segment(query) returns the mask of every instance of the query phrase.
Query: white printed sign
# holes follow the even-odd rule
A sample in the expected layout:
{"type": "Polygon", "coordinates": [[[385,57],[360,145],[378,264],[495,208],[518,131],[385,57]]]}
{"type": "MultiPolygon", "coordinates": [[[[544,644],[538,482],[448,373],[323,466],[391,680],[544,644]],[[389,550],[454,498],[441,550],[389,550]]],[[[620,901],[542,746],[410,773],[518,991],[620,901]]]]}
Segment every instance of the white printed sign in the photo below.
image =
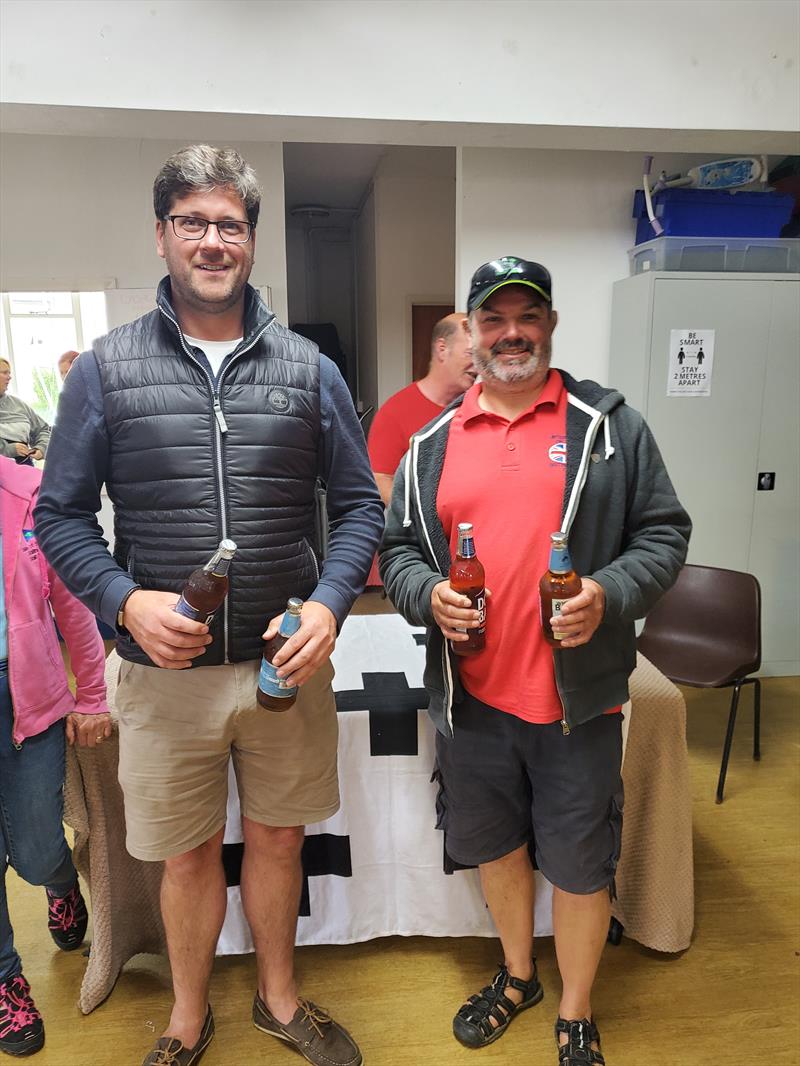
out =
{"type": "Polygon", "coordinates": [[[715,330],[707,330],[672,329],[670,333],[669,362],[667,388],[667,396],[711,396],[711,391],[715,330]]]}

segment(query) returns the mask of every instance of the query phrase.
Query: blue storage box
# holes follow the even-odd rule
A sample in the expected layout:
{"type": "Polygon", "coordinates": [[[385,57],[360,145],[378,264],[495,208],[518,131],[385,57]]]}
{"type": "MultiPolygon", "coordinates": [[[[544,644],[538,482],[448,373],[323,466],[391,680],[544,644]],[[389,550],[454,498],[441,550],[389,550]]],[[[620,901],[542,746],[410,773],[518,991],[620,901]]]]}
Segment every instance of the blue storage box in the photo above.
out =
{"type": "MultiPolygon", "coordinates": [[[[711,190],[684,188],[674,188],[661,191],[652,196],[655,215],[663,227],[665,236],[778,237],[781,229],[791,217],[795,198],[770,191],[734,192],[726,190],[711,190]]],[[[637,220],[636,245],[651,240],[656,236],[648,218],[643,190],[637,190],[634,197],[633,216],[637,220]]]]}

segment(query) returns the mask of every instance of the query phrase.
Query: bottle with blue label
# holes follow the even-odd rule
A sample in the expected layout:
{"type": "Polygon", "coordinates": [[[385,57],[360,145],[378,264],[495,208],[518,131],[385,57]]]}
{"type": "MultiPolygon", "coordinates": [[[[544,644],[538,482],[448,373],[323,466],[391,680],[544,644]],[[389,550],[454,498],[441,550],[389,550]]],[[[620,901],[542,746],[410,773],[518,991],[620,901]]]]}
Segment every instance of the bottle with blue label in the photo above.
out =
{"type": "Polygon", "coordinates": [[[174,609],[178,613],[186,617],[210,626],[218,609],[224,600],[229,588],[228,569],[238,546],[231,540],[223,539],[212,557],[206,565],[194,571],[186,581],[179,600],[174,609]]]}
{"type": "Polygon", "coordinates": [[[287,607],[276,635],[264,644],[258,687],[256,697],[259,705],[272,711],[285,711],[293,705],[297,698],[298,687],[288,685],[285,679],[278,678],[276,668],[271,664],[274,657],[294,633],[299,629],[301,622],[301,611],[303,603],[301,599],[293,597],[288,600],[287,607]]]}
{"type": "Polygon", "coordinates": [[[553,647],[560,648],[564,633],[553,629],[550,623],[550,618],[558,618],[566,601],[580,593],[582,586],[581,580],[574,570],[567,544],[567,535],[561,531],[551,534],[551,543],[549,567],[540,580],[540,610],[541,624],[545,641],[553,647]]]}

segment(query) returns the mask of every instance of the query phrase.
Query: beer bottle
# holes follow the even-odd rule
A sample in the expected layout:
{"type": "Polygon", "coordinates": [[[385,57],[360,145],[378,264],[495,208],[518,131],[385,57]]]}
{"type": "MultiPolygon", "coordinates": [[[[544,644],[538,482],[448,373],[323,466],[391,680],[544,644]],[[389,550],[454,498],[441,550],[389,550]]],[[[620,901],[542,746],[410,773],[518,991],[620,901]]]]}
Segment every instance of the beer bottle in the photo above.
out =
{"type": "Polygon", "coordinates": [[[541,625],[546,642],[557,649],[564,635],[550,626],[550,619],[559,616],[564,602],[578,594],[582,587],[581,578],[574,572],[567,544],[567,534],[560,532],[551,533],[551,544],[549,568],[540,579],[540,597],[541,625]]]}
{"type": "Polygon", "coordinates": [[[195,570],[186,581],[179,600],[174,609],[179,614],[207,625],[211,624],[217,610],[224,600],[229,588],[228,569],[238,546],[231,540],[223,539],[212,557],[206,565],[195,570]]]}
{"type": "Polygon", "coordinates": [[[263,653],[256,697],[259,705],[273,711],[285,711],[293,705],[297,698],[298,686],[288,686],[285,679],[278,678],[276,668],[271,664],[274,657],[287,641],[300,627],[303,601],[298,598],[290,598],[277,634],[264,643],[263,653]]]}
{"type": "Polygon", "coordinates": [[[454,654],[465,656],[475,654],[483,650],[485,646],[485,625],[486,609],[484,568],[476,556],[473,531],[473,524],[461,522],[458,526],[458,540],[456,556],[452,563],[449,573],[449,581],[451,589],[470,598],[472,607],[479,612],[479,624],[477,628],[456,627],[459,631],[468,635],[468,641],[450,641],[454,654]]]}

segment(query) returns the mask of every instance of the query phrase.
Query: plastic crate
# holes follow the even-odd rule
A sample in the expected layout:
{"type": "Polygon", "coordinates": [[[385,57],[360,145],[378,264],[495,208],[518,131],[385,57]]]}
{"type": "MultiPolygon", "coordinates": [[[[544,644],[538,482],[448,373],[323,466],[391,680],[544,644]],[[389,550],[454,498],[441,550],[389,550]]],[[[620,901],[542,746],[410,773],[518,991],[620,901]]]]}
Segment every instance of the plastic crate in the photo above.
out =
{"type": "Polygon", "coordinates": [[[634,275],[653,270],[664,271],[699,271],[777,273],[800,273],[800,238],[783,239],[779,238],[661,237],[629,249],[630,273],[634,275]]]}
{"type": "MultiPolygon", "coordinates": [[[[771,191],[740,192],[679,188],[663,190],[653,196],[654,213],[663,227],[664,236],[745,237],[779,237],[781,228],[788,222],[794,208],[794,198],[771,191]]],[[[633,216],[637,221],[635,244],[639,244],[654,239],[655,235],[647,214],[643,190],[637,190],[634,197],[633,216]]]]}

